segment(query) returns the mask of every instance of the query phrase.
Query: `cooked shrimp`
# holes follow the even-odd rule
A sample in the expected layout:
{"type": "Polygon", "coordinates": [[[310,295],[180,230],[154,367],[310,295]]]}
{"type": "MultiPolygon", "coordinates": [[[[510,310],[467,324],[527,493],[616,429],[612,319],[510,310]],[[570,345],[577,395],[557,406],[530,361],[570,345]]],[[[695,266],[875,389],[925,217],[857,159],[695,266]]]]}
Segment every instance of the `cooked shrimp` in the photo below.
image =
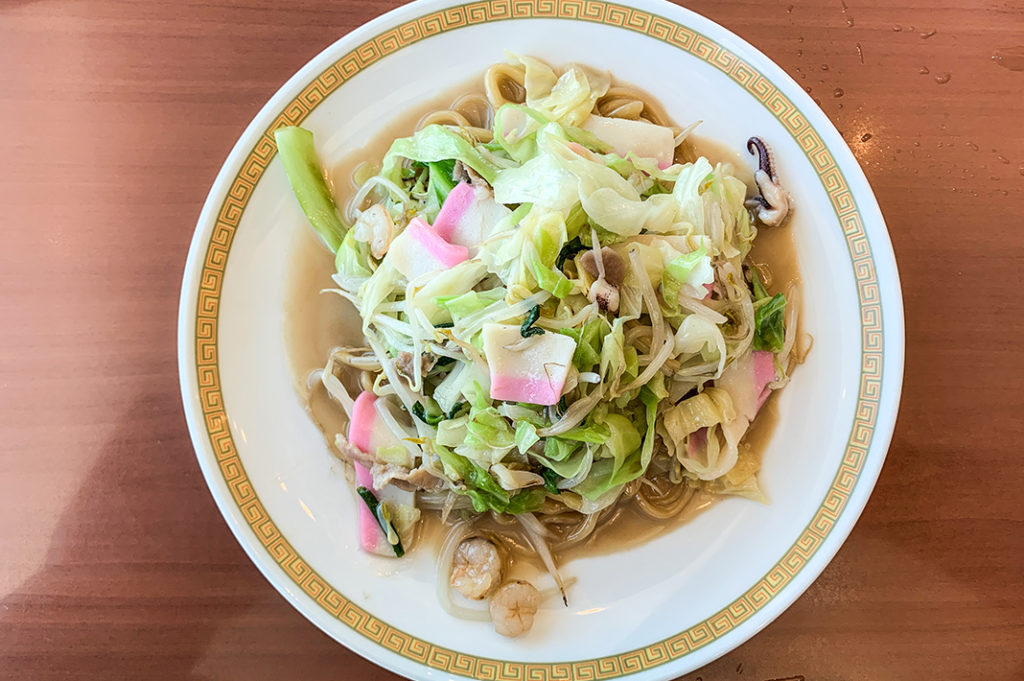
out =
{"type": "Polygon", "coordinates": [[[486,598],[501,582],[503,570],[503,561],[495,544],[486,538],[474,537],[463,540],[459,545],[454,556],[450,583],[455,589],[468,598],[478,600],[486,598]]]}
{"type": "Polygon", "coordinates": [[[528,631],[532,626],[540,599],[540,593],[533,585],[528,582],[520,580],[513,580],[504,584],[494,593],[489,602],[489,611],[495,631],[503,636],[516,637],[528,631]]]}

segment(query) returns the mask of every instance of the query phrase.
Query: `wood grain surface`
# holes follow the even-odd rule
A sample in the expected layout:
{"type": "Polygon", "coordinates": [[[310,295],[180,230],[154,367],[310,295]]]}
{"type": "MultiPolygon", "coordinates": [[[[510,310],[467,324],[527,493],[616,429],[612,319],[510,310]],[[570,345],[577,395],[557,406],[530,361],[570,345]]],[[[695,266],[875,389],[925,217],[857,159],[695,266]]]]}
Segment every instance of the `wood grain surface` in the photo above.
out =
{"type": "MultiPolygon", "coordinates": [[[[0,1],[0,315],[0,677],[12,679],[395,679],[332,641],[291,608],[260,575],[230,535],[201,478],[185,427],[176,375],[175,314],[187,246],[208,188],[235,139],[266,99],[299,67],[342,34],[399,3],[390,0],[169,2],[113,0],[0,1]]],[[[1024,3],[1020,0],[812,0],[754,1],[693,0],[688,6],[745,37],[806,86],[850,143],[875,189],[894,242],[906,297],[907,375],[895,439],[876,491],[848,542],[806,595],[750,642],[686,679],[721,680],[1024,679],[1024,422],[1022,416],[1024,305],[1024,72],[999,50],[1024,45],[1024,3]]]]}

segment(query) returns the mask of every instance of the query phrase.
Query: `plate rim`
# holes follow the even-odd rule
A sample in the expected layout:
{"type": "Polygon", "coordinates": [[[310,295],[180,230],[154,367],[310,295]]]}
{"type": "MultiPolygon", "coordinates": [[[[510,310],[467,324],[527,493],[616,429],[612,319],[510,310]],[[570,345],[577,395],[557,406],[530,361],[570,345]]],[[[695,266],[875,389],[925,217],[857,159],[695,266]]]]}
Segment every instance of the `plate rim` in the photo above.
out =
{"type": "MultiPolygon", "coordinates": [[[[335,41],[302,67],[268,100],[238,139],[216,177],[197,222],[183,276],[178,319],[179,376],[186,418],[199,464],[221,514],[255,565],[298,611],[333,638],[377,664],[407,675],[436,669],[474,678],[565,678],[564,673],[578,674],[583,663],[594,678],[653,672],[662,679],[685,671],[678,666],[699,666],[745,642],[790,606],[829,563],[856,523],[879,474],[892,436],[901,393],[904,355],[904,324],[899,276],[885,223],[863,171],[827,117],[778,65],[731,31],[689,10],[658,0],[640,0],[629,6],[601,0],[479,0],[475,2],[419,0],[382,15],[335,41]],[[737,60],[753,73],[747,90],[763,81],[801,116],[848,187],[859,185],[859,192],[849,191],[852,208],[835,214],[841,225],[844,215],[856,217],[867,248],[868,264],[887,275],[874,278],[879,327],[878,354],[880,361],[874,424],[870,426],[860,469],[830,528],[811,549],[802,566],[763,603],[722,633],[709,628],[709,639],[692,642],[685,652],[655,651],[674,636],[607,657],[561,662],[518,662],[475,656],[419,640],[381,621],[392,632],[449,655],[417,660],[381,645],[380,630],[339,637],[307,610],[312,598],[265,548],[232,496],[208,419],[202,414],[198,332],[204,287],[202,278],[215,254],[210,244],[233,187],[255,155],[265,157],[267,166],[277,152],[266,132],[287,119],[288,111],[304,95],[311,95],[300,121],[328,95],[308,85],[289,97],[300,84],[314,83],[366,44],[358,42],[385,25],[395,30],[397,20],[406,19],[403,26],[460,12],[464,21],[446,31],[489,21],[532,19],[581,20],[633,30],[631,20],[660,21],[703,39],[719,57],[737,60]],[[708,25],[760,61],[755,68],[698,29],[708,25]],[[470,23],[464,20],[473,12],[498,9],[509,15],[470,23]],[[598,22],[580,12],[604,7],[598,22]],[[610,12],[618,13],[619,24],[603,21],[610,12]],[[728,644],[716,651],[715,641],[728,644]],[[883,316],[890,326],[881,329],[883,316]]],[[[864,395],[865,329],[863,283],[856,276],[861,310],[861,375],[858,411],[864,395]]],[[[226,411],[223,420],[212,425],[232,439],[226,411]]],[[[221,285],[230,250],[230,239],[227,250],[219,261],[221,285]]],[[[706,56],[687,50],[731,77],[731,73],[706,56]]],[[[217,315],[212,322],[214,354],[216,350],[217,315]]],[[[318,606],[322,613],[352,624],[318,606]]],[[[841,462],[830,491],[843,468],[841,462]]],[[[716,614],[699,624],[708,625],[716,614]]]]}

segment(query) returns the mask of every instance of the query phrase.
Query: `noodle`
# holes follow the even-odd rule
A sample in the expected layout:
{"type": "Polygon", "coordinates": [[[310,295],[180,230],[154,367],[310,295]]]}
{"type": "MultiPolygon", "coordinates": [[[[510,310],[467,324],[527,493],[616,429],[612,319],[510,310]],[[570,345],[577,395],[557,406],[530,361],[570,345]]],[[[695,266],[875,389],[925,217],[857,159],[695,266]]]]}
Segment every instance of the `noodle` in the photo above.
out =
{"type": "Polygon", "coordinates": [[[484,80],[487,100],[495,111],[505,104],[510,103],[522,103],[526,100],[525,77],[525,70],[521,67],[513,66],[506,64],[496,64],[487,69],[484,80]]]}
{"type": "MultiPolygon", "coordinates": [[[[392,152],[382,163],[361,162],[351,174],[355,190],[342,213],[360,226],[338,251],[334,293],[355,305],[362,315],[366,347],[336,347],[308,380],[320,382],[352,421],[360,403],[351,390],[373,394],[373,417],[395,440],[369,453],[374,476],[417,491],[416,508],[449,524],[437,560],[436,598],[451,616],[482,621],[493,617],[487,607],[468,605],[452,594],[454,562],[464,569],[463,542],[502,549],[502,565],[513,555],[549,573],[564,604],[573,578],[563,579],[557,567],[561,552],[589,546],[616,524],[635,520],[657,526],[686,515],[731,471],[742,435],[725,384],[731,371],[767,343],[761,319],[770,304],[744,276],[756,267],[766,288],[772,286],[771,271],[747,257],[757,232],[729,170],[697,157],[690,135],[702,121],[675,128],[659,104],[637,88],[609,83],[581,67],[569,79],[589,78],[585,97],[557,101],[562,109],[585,103],[571,125],[541,118],[538,101],[571,85],[532,60],[488,67],[481,93],[462,94],[447,107],[421,115],[414,129],[429,137],[428,152],[392,152]],[[584,180],[571,176],[577,165],[608,163],[592,176],[628,182],[645,203],[692,200],[675,195],[683,174],[697,169],[668,162],[706,163],[687,187],[701,186],[692,205],[656,231],[613,232],[614,214],[599,220],[600,202],[583,195],[584,180]],[[451,224],[442,237],[439,218],[457,187],[464,201],[492,200],[491,216],[472,242],[443,243],[464,252],[443,269],[401,268],[392,255],[418,218],[444,242],[465,223],[451,224]],[[532,161],[550,131],[566,158],[551,156],[573,183],[555,198],[580,196],[574,209],[546,210],[548,194],[499,199],[499,183],[532,161]],[[495,384],[506,378],[486,334],[501,326],[503,352],[521,354],[574,341],[564,355],[537,355],[528,368],[552,390],[542,397],[497,396],[495,384]],[[592,115],[621,120],[594,122],[612,129],[653,131],[624,121],[643,121],[666,129],[655,131],[664,154],[608,153],[610,138],[583,144],[570,134],[592,115]],[[666,413],[698,403],[700,398],[730,415],[701,413],[696,424],[672,433],[666,413]],[[495,114],[503,105],[531,103],[513,110],[524,121],[494,137],[495,114]],[[470,258],[481,264],[473,281],[456,282],[470,258]],[[724,407],[707,396],[726,393],[724,407]]],[[[777,306],[773,351],[776,373],[766,389],[781,389],[807,352],[799,327],[799,288],[788,286],[785,313],[777,306]]],[[[431,244],[414,250],[414,261],[436,256],[431,244]]]]}

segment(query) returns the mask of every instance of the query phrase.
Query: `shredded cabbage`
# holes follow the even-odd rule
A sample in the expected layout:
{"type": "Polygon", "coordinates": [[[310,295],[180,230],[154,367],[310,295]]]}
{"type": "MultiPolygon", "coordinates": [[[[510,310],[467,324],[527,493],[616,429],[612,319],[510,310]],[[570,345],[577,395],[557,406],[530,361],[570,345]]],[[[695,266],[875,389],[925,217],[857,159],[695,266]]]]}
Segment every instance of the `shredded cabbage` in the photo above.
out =
{"type": "MultiPolygon", "coordinates": [[[[790,337],[784,294],[769,294],[746,259],[758,232],[744,203],[748,188],[724,166],[702,157],[690,163],[663,164],[613,146],[582,127],[610,86],[609,76],[575,65],[558,72],[534,58],[510,55],[510,62],[524,70],[525,103],[502,105],[493,115],[493,140],[482,142],[456,126],[430,125],[392,144],[376,173],[363,178],[356,209],[372,202],[374,212],[348,231],[333,214],[334,200],[317,183],[311,137],[289,133],[279,136],[290,180],[311,221],[335,253],[337,293],[356,304],[362,316],[373,389],[384,401],[411,417],[399,443],[378,448],[375,460],[406,472],[427,469],[477,512],[532,513],[549,503],[592,515],[611,505],[641,477],[676,477],[710,492],[764,499],[757,481],[760,460],[740,443],[767,390],[782,384],[752,379],[754,351],[782,353],[790,337]],[[389,257],[388,244],[416,217],[442,232],[435,219],[459,182],[469,176],[494,210],[483,222],[480,242],[466,245],[467,255],[407,280],[389,257]],[[538,363],[521,359],[540,338],[561,349],[538,363]],[[605,309],[596,292],[604,285],[616,288],[618,309],[605,309]],[[498,347],[483,339],[497,324],[506,335],[498,347]],[[530,403],[537,393],[551,398],[530,403]],[[385,233],[375,234],[371,217],[385,233]]],[[[332,371],[322,377],[350,407],[352,400],[332,371]]],[[[471,209],[451,203],[445,215],[471,209]]]]}

